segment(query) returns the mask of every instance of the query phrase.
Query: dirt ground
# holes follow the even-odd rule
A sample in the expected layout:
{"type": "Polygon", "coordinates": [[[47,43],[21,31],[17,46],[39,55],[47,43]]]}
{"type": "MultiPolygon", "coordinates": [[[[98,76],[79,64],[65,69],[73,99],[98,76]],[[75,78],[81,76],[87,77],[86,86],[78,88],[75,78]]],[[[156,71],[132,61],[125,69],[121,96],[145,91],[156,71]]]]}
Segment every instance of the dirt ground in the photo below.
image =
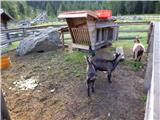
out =
{"type": "MultiPolygon", "coordinates": [[[[91,94],[91,98],[87,98],[87,93],[85,77],[86,64],[84,60],[80,63],[72,62],[65,62],[64,58],[65,54],[61,49],[57,51],[52,51],[41,53],[32,53],[22,57],[17,57],[14,51],[7,53],[11,58],[12,66],[10,69],[4,70],[2,72],[2,88],[5,93],[5,99],[7,103],[12,120],[143,120],[144,118],[145,103],[142,99],[143,95],[144,97],[143,90],[144,78],[146,60],[143,58],[143,67],[137,71],[133,70],[131,66],[120,63],[112,75],[112,82],[113,83],[109,84],[104,73],[98,72],[96,81],[95,86],[95,93],[91,94]],[[38,78],[38,86],[33,90],[26,90],[10,89],[11,87],[14,88],[13,82],[20,79],[22,75],[26,78],[29,78],[33,76],[38,78]]],[[[100,56],[110,59],[112,58],[112,52],[107,51],[107,49],[105,48],[96,53],[100,56]]],[[[126,53],[126,59],[131,59],[131,53],[126,53]]]]}

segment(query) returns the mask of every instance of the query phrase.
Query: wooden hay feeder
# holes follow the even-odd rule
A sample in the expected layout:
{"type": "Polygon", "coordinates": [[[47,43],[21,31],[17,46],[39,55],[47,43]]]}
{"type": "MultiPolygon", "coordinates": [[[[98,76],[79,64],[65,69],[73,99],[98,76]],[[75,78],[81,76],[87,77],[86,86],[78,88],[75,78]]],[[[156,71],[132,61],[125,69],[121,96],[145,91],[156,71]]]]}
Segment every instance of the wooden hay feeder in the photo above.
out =
{"type": "Polygon", "coordinates": [[[88,11],[73,11],[63,12],[59,14],[58,18],[65,19],[68,25],[69,30],[72,38],[72,48],[75,48],[84,49],[88,50],[88,46],[91,45],[92,47],[92,49],[98,49],[110,43],[111,43],[112,40],[116,40],[118,36],[118,26],[114,21],[113,17],[105,18],[106,19],[99,18],[97,17],[96,12],[91,11],[87,10],[88,11]]]}

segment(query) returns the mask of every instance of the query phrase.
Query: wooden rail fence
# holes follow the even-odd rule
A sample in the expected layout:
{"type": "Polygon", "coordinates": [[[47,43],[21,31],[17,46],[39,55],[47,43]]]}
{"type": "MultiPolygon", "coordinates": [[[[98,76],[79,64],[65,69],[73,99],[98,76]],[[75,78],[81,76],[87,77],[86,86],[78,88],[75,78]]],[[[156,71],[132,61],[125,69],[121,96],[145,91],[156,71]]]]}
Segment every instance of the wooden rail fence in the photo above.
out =
{"type": "Polygon", "coordinates": [[[149,44],[148,53],[149,59],[146,72],[145,79],[145,91],[148,92],[147,97],[147,101],[146,105],[145,116],[144,120],[160,120],[160,22],[153,22],[151,25],[150,29],[148,42],[149,44]]]}
{"type": "MultiPolygon", "coordinates": [[[[59,25],[52,25],[40,26],[36,26],[21,28],[17,28],[11,29],[1,30],[2,33],[9,33],[11,35],[10,40],[6,41],[1,41],[1,45],[3,45],[17,41],[21,41],[22,40],[26,37],[31,34],[35,34],[33,33],[38,32],[43,29],[49,27],[54,27],[58,29],[63,28],[64,28],[66,29],[62,32],[61,33],[65,34],[69,33],[69,31],[67,27],[67,24],[63,24],[59,25]]],[[[120,25],[118,26],[131,25],[149,25],[150,22],[116,22],[120,25]]],[[[139,33],[143,32],[147,33],[150,31],[146,29],[145,30],[143,29],[140,30],[119,30],[120,34],[121,32],[124,33],[132,33],[135,32],[133,33],[141,32],[139,33]]],[[[133,39],[133,36],[129,37],[126,37],[126,39],[133,39]]],[[[120,40],[122,38],[125,39],[125,37],[119,37],[120,40]]],[[[63,40],[64,39],[64,35],[62,35],[63,40]]],[[[63,43],[65,42],[63,41],[62,41],[63,43]]]]}

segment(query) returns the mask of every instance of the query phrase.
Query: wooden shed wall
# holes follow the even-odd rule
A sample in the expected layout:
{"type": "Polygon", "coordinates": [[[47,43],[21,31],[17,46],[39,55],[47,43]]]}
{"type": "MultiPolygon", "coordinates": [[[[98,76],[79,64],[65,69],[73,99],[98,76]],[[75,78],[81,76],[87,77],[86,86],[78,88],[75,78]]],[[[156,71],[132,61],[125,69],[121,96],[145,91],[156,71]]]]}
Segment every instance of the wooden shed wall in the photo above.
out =
{"type": "Polygon", "coordinates": [[[97,49],[95,47],[96,43],[96,39],[97,33],[95,25],[95,21],[93,19],[89,19],[87,22],[88,29],[91,43],[92,49],[97,49]]]}

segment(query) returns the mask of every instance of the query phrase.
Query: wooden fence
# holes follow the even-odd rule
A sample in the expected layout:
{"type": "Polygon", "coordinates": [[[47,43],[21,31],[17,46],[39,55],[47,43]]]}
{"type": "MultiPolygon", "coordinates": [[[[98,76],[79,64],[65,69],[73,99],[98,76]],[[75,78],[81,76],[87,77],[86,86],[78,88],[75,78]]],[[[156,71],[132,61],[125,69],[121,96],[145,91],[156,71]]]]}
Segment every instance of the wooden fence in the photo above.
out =
{"type": "Polygon", "coordinates": [[[1,44],[2,45],[13,42],[23,40],[23,39],[31,34],[35,34],[33,33],[38,32],[45,28],[50,27],[58,28],[66,26],[66,24],[61,24],[63,25],[52,25],[40,26],[36,26],[21,28],[17,28],[11,29],[1,30],[2,33],[9,33],[10,35],[10,40],[6,41],[2,41],[1,44]]]}
{"type": "Polygon", "coordinates": [[[116,16],[116,19],[121,20],[155,20],[153,21],[157,20],[160,20],[160,15],[128,15],[130,16],[124,15],[126,16],[116,16]]]}
{"type": "MultiPolygon", "coordinates": [[[[69,30],[67,28],[67,24],[63,24],[61,25],[53,25],[39,26],[35,26],[22,28],[18,28],[3,30],[0,31],[3,33],[9,33],[10,35],[10,40],[6,41],[2,41],[1,44],[2,45],[3,45],[17,41],[21,41],[22,40],[26,37],[30,35],[40,31],[45,28],[50,27],[54,27],[58,29],[62,28],[66,27],[65,28],[64,32],[61,33],[68,34],[69,32],[69,30]]],[[[149,25],[150,22],[118,22],[119,26],[135,25],[149,25]]],[[[148,33],[149,30],[147,29],[143,29],[139,30],[119,30],[120,34],[121,32],[126,33],[137,33],[137,32],[141,33],[143,32],[148,33]]],[[[128,37],[119,37],[119,39],[133,39],[134,37],[135,36],[132,36],[128,37]]],[[[64,35],[62,35],[63,40],[64,39],[64,35]]],[[[64,43],[64,41],[61,42],[64,43]]]]}
{"type": "Polygon", "coordinates": [[[147,101],[146,105],[145,116],[144,120],[160,120],[160,22],[153,22],[151,25],[149,34],[148,45],[149,43],[148,52],[148,58],[149,56],[148,63],[145,78],[145,90],[147,93],[147,101]]]}

